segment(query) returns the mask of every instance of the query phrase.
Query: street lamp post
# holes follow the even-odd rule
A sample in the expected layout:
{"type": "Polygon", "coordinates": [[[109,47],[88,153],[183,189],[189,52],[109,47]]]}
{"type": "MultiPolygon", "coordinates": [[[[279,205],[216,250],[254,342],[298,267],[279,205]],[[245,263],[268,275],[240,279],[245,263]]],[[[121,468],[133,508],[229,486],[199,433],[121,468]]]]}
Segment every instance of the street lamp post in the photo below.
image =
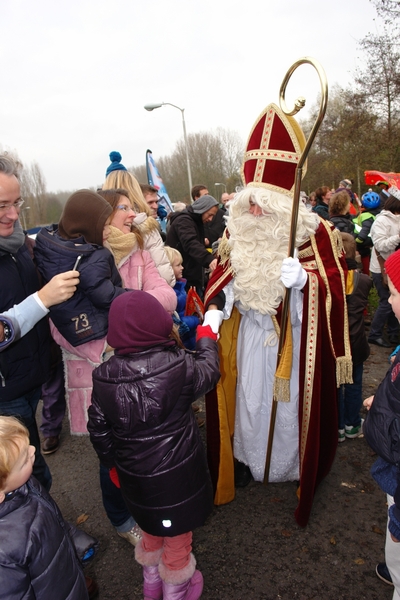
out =
{"type": "Polygon", "coordinates": [[[21,209],[21,216],[23,224],[23,229],[25,230],[27,229],[26,224],[26,222],[25,211],[30,210],[30,206],[27,206],[21,209]]]}
{"type": "Polygon", "coordinates": [[[191,193],[192,187],[192,181],[189,154],[187,138],[185,121],[184,116],[184,108],[181,108],[171,103],[165,102],[160,103],[154,103],[145,105],[144,107],[147,111],[151,111],[155,109],[159,108],[165,105],[169,105],[181,111],[182,117],[182,121],[184,138],[186,154],[187,167],[189,188],[189,196],[191,203],[192,201],[191,193]]]}
{"type": "MultiPolygon", "coordinates": [[[[214,184],[216,188],[218,186],[223,186],[224,188],[224,194],[226,191],[226,185],[223,183],[216,183],[214,184]]],[[[222,194],[221,195],[222,197],[222,194]]]]}

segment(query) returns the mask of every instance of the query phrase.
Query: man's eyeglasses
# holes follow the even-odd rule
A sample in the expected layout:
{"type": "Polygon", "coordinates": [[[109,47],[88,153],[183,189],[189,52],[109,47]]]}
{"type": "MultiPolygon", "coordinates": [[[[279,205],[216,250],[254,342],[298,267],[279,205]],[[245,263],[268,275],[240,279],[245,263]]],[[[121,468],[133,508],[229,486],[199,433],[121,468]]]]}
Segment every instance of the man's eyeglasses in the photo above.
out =
{"type": "Polygon", "coordinates": [[[12,207],[13,208],[16,210],[18,210],[24,204],[24,200],[20,200],[13,203],[1,203],[0,201],[0,211],[5,212],[9,211],[12,207]]]}

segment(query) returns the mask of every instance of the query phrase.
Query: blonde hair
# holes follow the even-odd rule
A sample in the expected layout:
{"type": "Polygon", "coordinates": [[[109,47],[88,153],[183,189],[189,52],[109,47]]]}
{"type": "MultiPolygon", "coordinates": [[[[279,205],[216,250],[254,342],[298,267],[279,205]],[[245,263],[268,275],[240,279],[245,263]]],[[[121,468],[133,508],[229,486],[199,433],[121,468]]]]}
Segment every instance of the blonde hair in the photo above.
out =
{"type": "Polygon", "coordinates": [[[167,257],[171,265],[172,266],[176,258],[177,260],[178,258],[180,265],[183,261],[183,258],[180,252],[176,249],[168,246],[164,246],[164,250],[167,257]]]}
{"type": "Polygon", "coordinates": [[[29,433],[27,429],[17,418],[8,416],[0,416],[0,490],[4,489],[6,481],[19,457],[21,449],[21,442],[27,441],[29,444],[29,433]]]}
{"type": "Polygon", "coordinates": [[[150,217],[150,210],[146,201],[145,200],[138,182],[134,175],[128,171],[121,170],[111,171],[106,178],[102,188],[103,190],[116,189],[123,189],[127,191],[129,199],[135,212],[145,213],[150,217]]]}

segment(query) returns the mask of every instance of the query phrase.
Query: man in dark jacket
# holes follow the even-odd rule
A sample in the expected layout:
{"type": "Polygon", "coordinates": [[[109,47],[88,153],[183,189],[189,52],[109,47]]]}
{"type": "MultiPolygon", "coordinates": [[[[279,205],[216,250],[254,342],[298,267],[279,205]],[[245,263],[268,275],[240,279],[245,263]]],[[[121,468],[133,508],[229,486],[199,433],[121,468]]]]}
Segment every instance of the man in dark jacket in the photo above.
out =
{"type": "MultiPolygon", "coordinates": [[[[47,490],[51,485],[51,475],[40,449],[40,440],[35,418],[36,410],[41,393],[41,386],[49,376],[50,361],[49,342],[50,338],[47,320],[42,318],[31,330],[0,353],[0,414],[16,416],[23,422],[29,431],[30,442],[36,449],[33,473],[47,490]]],[[[18,219],[23,200],[20,195],[20,186],[17,177],[17,166],[9,157],[2,155],[0,159],[0,279],[2,283],[0,290],[0,313],[8,310],[39,290],[39,282],[36,270],[29,251],[25,243],[25,236],[18,219]]],[[[61,291],[57,302],[65,301],[73,292],[63,298],[61,291]]],[[[49,306],[41,304],[45,315],[49,306]]]]}
{"type": "Polygon", "coordinates": [[[191,206],[189,206],[182,211],[173,214],[170,221],[170,226],[167,235],[166,244],[178,250],[183,256],[184,276],[187,280],[186,290],[191,286],[195,287],[197,292],[202,296],[204,285],[203,268],[209,268],[211,271],[215,269],[217,260],[213,258],[212,254],[206,250],[204,242],[204,223],[211,222],[218,209],[218,203],[211,195],[204,195],[191,206]]]}

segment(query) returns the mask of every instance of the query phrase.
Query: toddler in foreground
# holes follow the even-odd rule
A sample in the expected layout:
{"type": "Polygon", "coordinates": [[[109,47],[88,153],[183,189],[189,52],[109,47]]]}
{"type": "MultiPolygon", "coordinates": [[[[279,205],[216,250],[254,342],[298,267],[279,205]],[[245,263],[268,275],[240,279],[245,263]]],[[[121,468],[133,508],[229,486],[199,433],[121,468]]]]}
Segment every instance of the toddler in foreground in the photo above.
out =
{"type": "Polygon", "coordinates": [[[143,567],[145,600],[196,600],[202,595],[203,579],[192,553],[192,529],[202,525],[212,509],[212,488],[203,445],[191,405],[194,400],[214,387],[220,377],[217,344],[217,331],[222,319],[222,311],[211,311],[205,315],[204,325],[198,328],[196,352],[187,352],[173,333],[173,319],[154,297],[142,291],[129,291],[115,299],[110,308],[108,340],[116,354],[93,371],[93,392],[88,425],[91,441],[102,463],[110,469],[110,475],[116,485],[120,486],[127,506],[142,530],[142,538],[135,549],[135,558],[143,567]]]}
{"type": "Polygon", "coordinates": [[[54,600],[56,591],[57,600],[85,600],[89,597],[84,575],[74,547],[72,527],[63,518],[55,502],[36,479],[31,476],[35,453],[35,447],[29,444],[28,429],[14,417],[0,416],[0,600],[19,600],[23,598],[34,598],[38,600],[54,600]]]}

